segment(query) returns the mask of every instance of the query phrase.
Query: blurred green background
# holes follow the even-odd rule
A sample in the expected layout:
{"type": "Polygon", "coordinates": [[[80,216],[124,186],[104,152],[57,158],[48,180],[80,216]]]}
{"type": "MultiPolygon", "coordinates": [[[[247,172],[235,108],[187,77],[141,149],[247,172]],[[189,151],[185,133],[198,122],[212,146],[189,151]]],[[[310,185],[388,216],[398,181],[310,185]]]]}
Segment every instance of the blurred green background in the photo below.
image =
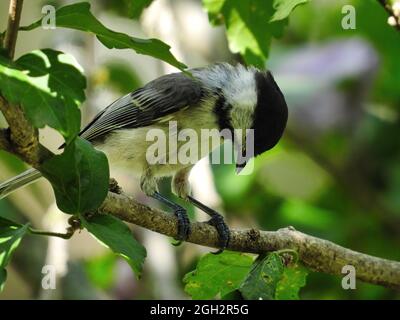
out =
{"type": "MultiPolygon", "coordinates": [[[[191,177],[195,196],[224,213],[231,227],[275,230],[290,225],[306,233],[332,241],[347,248],[393,260],[400,259],[400,33],[386,23],[387,14],[376,0],[352,0],[341,1],[314,0],[293,10],[282,38],[273,41],[266,67],[271,69],[289,104],[289,126],[281,143],[271,151],[256,159],[254,175],[237,176],[231,165],[209,165],[206,158],[196,167],[191,177]],[[344,30],[341,25],[342,6],[352,4],[356,10],[356,29],[344,30]]],[[[209,250],[190,244],[173,247],[170,239],[132,225],[134,232],[147,248],[148,255],[142,280],[136,280],[127,264],[102,247],[84,231],[69,240],[26,237],[9,266],[9,279],[0,299],[77,299],[81,298],[116,299],[171,299],[188,298],[183,289],[182,276],[193,269],[199,256],[209,250]],[[57,290],[43,290],[41,286],[42,268],[46,264],[57,265],[57,290]]],[[[190,67],[202,66],[218,61],[235,62],[239,58],[229,52],[224,27],[211,27],[200,0],[157,0],[136,20],[130,18],[129,1],[91,1],[93,13],[108,27],[142,37],[156,37],[171,45],[173,54],[190,67]]],[[[159,61],[122,50],[107,50],[92,37],[81,33],[64,30],[40,30],[19,34],[16,57],[34,49],[50,47],[73,54],[82,66],[88,79],[87,100],[82,107],[85,122],[115,99],[160,75],[175,70],[159,61]]],[[[63,231],[68,217],[57,211],[50,185],[42,181],[15,193],[0,202],[0,215],[23,221],[30,220],[35,227],[63,231]]],[[[390,289],[358,282],[356,290],[343,290],[340,277],[311,272],[306,287],[301,290],[302,299],[400,299],[400,294],[390,289]]],[[[58,7],[75,1],[34,1],[24,2],[22,25],[29,24],[40,16],[43,5],[51,3],[58,7]]],[[[4,180],[22,171],[25,165],[12,156],[0,151],[0,180],[4,180]]],[[[126,172],[112,172],[124,189],[142,201],[157,206],[139,191],[137,181],[126,172]]],[[[45,145],[55,149],[62,139],[53,130],[43,129],[39,135],[45,145]]],[[[8,2],[0,2],[0,30],[5,29],[8,2]]],[[[204,220],[205,216],[190,208],[193,218],[204,220]]],[[[161,186],[169,193],[169,180],[161,186]]]]}

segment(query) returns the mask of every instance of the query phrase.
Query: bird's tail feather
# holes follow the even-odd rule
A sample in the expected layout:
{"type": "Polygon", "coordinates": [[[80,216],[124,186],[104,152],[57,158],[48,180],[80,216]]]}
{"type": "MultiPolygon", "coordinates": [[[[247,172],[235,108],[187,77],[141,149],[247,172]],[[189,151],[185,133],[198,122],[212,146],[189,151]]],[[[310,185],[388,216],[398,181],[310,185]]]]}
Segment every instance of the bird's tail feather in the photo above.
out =
{"type": "Polygon", "coordinates": [[[42,176],[40,172],[38,170],[34,169],[29,169],[18,175],[0,184],[0,199],[2,199],[14,191],[35,181],[41,177],[42,176]]]}

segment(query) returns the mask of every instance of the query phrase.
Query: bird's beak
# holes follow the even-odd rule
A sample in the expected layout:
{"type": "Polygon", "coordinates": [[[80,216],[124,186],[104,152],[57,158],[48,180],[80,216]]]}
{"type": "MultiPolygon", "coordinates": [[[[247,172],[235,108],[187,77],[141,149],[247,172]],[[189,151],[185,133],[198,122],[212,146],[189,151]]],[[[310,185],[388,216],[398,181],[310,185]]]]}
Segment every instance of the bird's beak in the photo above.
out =
{"type": "Polygon", "coordinates": [[[239,175],[241,171],[245,168],[246,164],[246,162],[245,162],[241,164],[238,164],[237,162],[236,167],[236,174],[239,175]]]}
{"type": "Polygon", "coordinates": [[[247,163],[246,154],[246,150],[244,146],[240,149],[240,150],[238,154],[237,153],[236,166],[236,174],[239,175],[240,173],[245,167],[247,163]]]}

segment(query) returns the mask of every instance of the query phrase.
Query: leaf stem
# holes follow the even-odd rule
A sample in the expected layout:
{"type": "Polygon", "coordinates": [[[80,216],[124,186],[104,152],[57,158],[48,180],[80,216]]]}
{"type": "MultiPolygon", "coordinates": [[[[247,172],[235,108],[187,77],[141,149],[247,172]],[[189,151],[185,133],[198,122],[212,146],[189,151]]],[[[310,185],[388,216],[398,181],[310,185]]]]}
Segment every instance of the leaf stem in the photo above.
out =
{"type": "Polygon", "coordinates": [[[28,228],[30,234],[34,235],[47,236],[59,237],[60,238],[66,239],[66,240],[71,238],[74,233],[73,231],[69,231],[69,230],[65,233],[59,233],[47,231],[32,229],[34,228],[28,228]]]}
{"type": "Polygon", "coordinates": [[[34,229],[30,227],[28,229],[29,233],[34,235],[47,236],[52,236],[61,238],[66,239],[66,240],[71,238],[75,232],[76,230],[80,230],[82,229],[81,222],[79,218],[75,216],[71,216],[68,220],[69,226],[66,233],[61,233],[46,231],[34,229]]]}

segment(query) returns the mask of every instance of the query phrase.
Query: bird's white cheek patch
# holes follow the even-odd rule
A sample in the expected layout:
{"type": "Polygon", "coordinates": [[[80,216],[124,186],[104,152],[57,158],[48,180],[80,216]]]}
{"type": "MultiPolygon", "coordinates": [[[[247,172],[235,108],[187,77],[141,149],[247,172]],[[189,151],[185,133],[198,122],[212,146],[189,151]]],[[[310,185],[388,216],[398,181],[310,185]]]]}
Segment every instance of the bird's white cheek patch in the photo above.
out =
{"type": "Polygon", "coordinates": [[[254,109],[257,102],[257,94],[256,85],[253,72],[245,69],[244,69],[239,73],[234,73],[231,78],[229,83],[227,83],[225,88],[223,89],[224,95],[227,101],[230,105],[239,107],[240,108],[249,108],[254,109]]]}

